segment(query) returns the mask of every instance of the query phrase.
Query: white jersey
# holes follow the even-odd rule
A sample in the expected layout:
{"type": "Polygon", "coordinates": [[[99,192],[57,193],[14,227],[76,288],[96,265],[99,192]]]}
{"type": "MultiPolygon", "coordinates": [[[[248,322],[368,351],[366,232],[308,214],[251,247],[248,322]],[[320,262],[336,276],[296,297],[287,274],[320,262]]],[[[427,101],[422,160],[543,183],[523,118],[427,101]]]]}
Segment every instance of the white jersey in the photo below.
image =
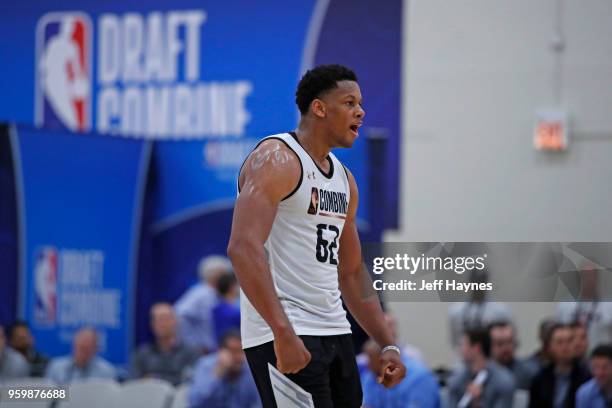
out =
{"type": "MultiPolygon", "coordinates": [[[[297,335],[313,335],[324,336],[352,333],[340,296],[338,277],[338,253],[342,231],[347,214],[350,195],[348,176],[344,167],[331,152],[328,157],[329,170],[327,174],[319,167],[299,143],[294,133],[285,133],[267,137],[262,140],[277,139],[285,143],[299,158],[302,170],[300,180],[294,191],[280,202],[265,248],[276,292],[284,310],[297,335]]],[[[241,331],[243,348],[253,347],[273,340],[273,334],[269,326],[252,305],[245,294],[241,292],[241,331]]]]}

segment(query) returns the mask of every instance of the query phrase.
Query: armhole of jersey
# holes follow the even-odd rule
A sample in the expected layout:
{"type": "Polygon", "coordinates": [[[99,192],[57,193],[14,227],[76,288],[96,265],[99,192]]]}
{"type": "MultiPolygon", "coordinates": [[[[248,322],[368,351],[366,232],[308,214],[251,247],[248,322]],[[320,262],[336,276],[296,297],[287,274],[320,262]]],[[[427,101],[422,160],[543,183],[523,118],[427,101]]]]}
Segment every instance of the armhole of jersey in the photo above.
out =
{"type": "Polygon", "coordinates": [[[349,196],[349,203],[352,198],[351,192],[351,188],[350,179],[348,174],[348,170],[346,166],[338,160],[338,161],[344,170],[347,182],[347,188],[349,196]]]}
{"type": "Polygon", "coordinates": [[[241,173],[243,167],[252,152],[258,148],[263,142],[270,140],[278,140],[282,142],[296,157],[300,165],[300,177],[298,182],[296,186],[288,195],[284,197],[281,201],[285,201],[286,200],[295,194],[300,187],[302,183],[303,179],[303,166],[301,160],[299,156],[295,150],[291,148],[291,147],[286,141],[279,137],[268,137],[261,140],[253,149],[249,154],[242,164],[239,170],[237,184],[238,193],[240,193],[240,187],[239,180],[241,173]]]}
{"type": "Polygon", "coordinates": [[[341,163],[342,166],[344,170],[347,180],[347,182],[350,190],[350,179],[348,175],[348,171],[345,165],[341,163]]]}

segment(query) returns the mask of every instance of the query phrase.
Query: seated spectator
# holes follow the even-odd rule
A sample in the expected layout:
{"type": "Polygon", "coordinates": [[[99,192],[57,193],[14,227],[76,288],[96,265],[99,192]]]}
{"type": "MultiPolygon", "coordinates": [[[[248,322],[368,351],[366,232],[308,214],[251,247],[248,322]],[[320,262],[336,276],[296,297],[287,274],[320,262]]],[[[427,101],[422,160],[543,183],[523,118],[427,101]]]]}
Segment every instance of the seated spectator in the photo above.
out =
{"type": "Polygon", "coordinates": [[[165,380],[175,385],[189,379],[193,366],[199,355],[197,350],[181,343],[178,338],[176,316],[171,305],[167,303],[157,303],[152,306],[150,311],[151,327],[155,338],[153,343],[144,344],[136,351],[133,361],[133,376],[136,378],[151,377],[165,380]]]}
{"type": "Polygon", "coordinates": [[[22,355],[30,365],[30,376],[35,377],[42,377],[44,375],[49,358],[35,349],[35,342],[27,323],[23,321],[17,321],[9,328],[9,343],[11,347],[22,355]]]}
{"type": "MultiPolygon", "coordinates": [[[[403,357],[407,357],[411,360],[415,360],[425,365],[425,361],[421,352],[418,348],[410,344],[405,344],[401,345],[399,342],[398,331],[398,325],[397,320],[393,314],[389,312],[385,312],[384,317],[393,339],[393,342],[399,346],[403,357]]],[[[362,350],[356,357],[357,364],[360,375],[361,375],[368,370],[368,356],[362,346],[362,350]]]]}
{"type": "Polygon", "coordinates": [[[485,330],[469,330],[464,334],[461,351],[465,366],[456,370],[448,380],[449,402],[449,407],[478,407],[511,408],[515,389],[515,382],[511,373],[505,368],[490,359],[491,344],[489,333],[485,330]]]}
{"type": "Polygon", "coordinates": [[[591,344],[612,344],[612,302],[602,301],[605,297],[600,294],[602,286],[600,279],[600,274],[599,267],[589,262],[588,262],[579,270],[580,280],[580,291],[577,302],[559,302],[557,309],[557,318],[561,323],[570,324],[577,321],[585,325],[591,344]]]}
{"type": "Polygon", "coordinates": [[[549,350],[551,359],[551,363],[540,371],[533,380],[530,390],[530,408],[574,408],[575,400],[577,389],[591,377],[575,358],[572,340],[572,331],[569,326],[562,324],[557,324],[551,328],[549,350]]]}
{"type": "MultiPolygon", "coordinates": [[[[464,333],[469,330],[486,330],[491,323],[498,321],[505,321],[512,322],[512,317],[509,309],[504,303],[492,302],[487,301],[487,291],[471,291],[471,298],[469,302],[459,302],[452,305],[449,309],[449,317],[451,340],[451,345],[455,350],[459,350],[464,333]]],[[[488,271],[473,269],[470,273],[469,281],[472,283],[485,283],[489,282],[488,271]]]]}
{"type": "Polygon", "coordinates": [[[491,340],[491,356],[492,360],[505,367],[513,374],[515,381],[516,387],[520,389],[529,390],[532,379],[537,373],[534,368],[523,360],[516,358],[517,341],[514,326],[508,322],[498,322],[492,324],[489,329],[489,333],[491,340]]]}
{"type": "Polygon", "coordinates": [[[585,383],[578,389],[576,397],[576,408],[607,408],[612,406],[612,345],[598,345],[591,354],[591,370],[593,377],[591,380],[585,383]]]}
{"type": "Polygon", "coordinates": [[[585,325],[579,322],[575,322],[569,325],[573,333],[572,337],[573,341],[574,356],[583,366],[586,370],[590,372],[590,367],[588,359],[588,352],[589,346],[588,333],[585,325]]]}
{"type": "Polygon", "coordinates": [[[222,276],[218,280],[218,293],[219,299],[217,305],[213,308],[212,313],[215,331],[215,337],[219,344],[225,333],[231,330],[240,330],[240,309],[237,301],[239,298],[239,287],[236,278],[234,274],[227,274],[222,276]]]}
{"type": "Polygon", "coordinates": [[[361,373],[361,380],[363,392],[363,407],[368,408],[394,408],[407,407],[436,408],[440,407],[439,394],[439,387],[436,379],[424,364],[413,358],[402,355],[402,360],[406,367],[407,374],[403,381],[391,388],[387,388],[378,382],[378,378],[383,370],[380,355],[381,349],[374,341],[370,340],[364,344],[363,350],[368,359],[368,369],[361,373]]]}
{"type": "Polygon", "coordinates": [[[261,407],[261,401],[253,378],[246,362],[246,358],[242,348],[240,334],[235,331],[229,331],[221,342],[219,351],[211,355],[201,357],[196,366],[188,398],[190,408],[228,408],[261,407]]]}
{"type": "Polygon", "coordinates": [[[177,300],[174,306],[179,322],[179,337],[184,344],[196,348],[204,354],[215,350],[217,346],[212,319],[212,310],[217,302],[217,285],[220,277],[232,271],[230,262],[226,257],[214,255],[203,258],[198,265],[198,271],[200,283],[191,288],[177,300]]]}
{"type": "Polygon", "coordinates": [[[0,325],[0,384],[12,379],[26,377],[29,375],[30,368],[25,358],[16,351],[6,345],[6,339],[3,326],[0,325]]]}
{"type": "Polygon", "coordinates": [[[97,334],[93,328],[82,328],[75,335],[73,343],[73,355],[55,358],[51,359],[47,367],[45,375],[46,378],[60,385],[68,384],[75,381],[93,379],[116,379],[116,370],[109,362],[97,355],[98,351],[97,334]]]}
{"type": "Polygon", "coordinates": [[[531,356],[526,359],[526,363],[530,366],[530,370],[536,373],[540,371],[550,363],[550,359],[548,350],[550,342],[550,331],[557,323],[553,318],[547,318],[540,321],[539,331],[540,349],[536,350],[531,356]]]}

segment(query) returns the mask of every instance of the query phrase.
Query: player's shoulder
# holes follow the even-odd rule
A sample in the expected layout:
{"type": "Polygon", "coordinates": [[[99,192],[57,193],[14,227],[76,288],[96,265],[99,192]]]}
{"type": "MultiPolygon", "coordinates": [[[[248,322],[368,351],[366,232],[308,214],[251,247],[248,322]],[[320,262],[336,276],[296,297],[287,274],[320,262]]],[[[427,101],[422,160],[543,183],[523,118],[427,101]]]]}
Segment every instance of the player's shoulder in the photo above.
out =
{"type": "Polygon", "coordinates": [[[287,141],[289,134],[284,133],[267,136],[259,141],[259,142],[247,158],[246,163],[251,171],[255,171],[268,169],[277,170],[285,170],[296,169],[301,170],[301,162],[298,155],[290,146],[287,141]]]}
{"type": "Polygon", "coordinates": [[[257,146],[268,143],[273,142],[277,142],[283,143],[287,146],[287,141],[291,136],[291,134],[287,132],[284,132],[280,133],[272,134],[262,137],[257,144],[257,146]]]}
{"type": "Polygon", "coordinates": [[[295,151],[293,151],[286,140],[286,134],[278,134],[269,136],[261,140],[249,155],[241,169],[238,182],[239,192],[246,183],[264,188],[267,190],[276,191],[285,196],[287,192],[292,191],[301,184],[303,171],[301,161],[295,151]]]}

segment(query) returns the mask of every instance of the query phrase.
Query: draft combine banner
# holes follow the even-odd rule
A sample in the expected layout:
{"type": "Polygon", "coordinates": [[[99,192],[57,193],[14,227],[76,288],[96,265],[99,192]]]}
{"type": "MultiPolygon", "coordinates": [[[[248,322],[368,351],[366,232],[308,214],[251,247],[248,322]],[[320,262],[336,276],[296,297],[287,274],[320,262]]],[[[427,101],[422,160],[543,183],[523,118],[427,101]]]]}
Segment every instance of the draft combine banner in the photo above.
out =
{"type": "Polygon", "coordinates": [[[83,326],[93,326],[99,331],[102,355],[114,363],[127,364],[134,317],[132,311],[142,198],[150,149],[150,143],[134,140],[125,140],[101,136],[58,133],[21,126],[11,129],[11,142],[16,165],[20,246],[20,314],[30,323],[39,348],[50,355],[69,354],[75,330],[83,326]]]}
{"type": "MultiPolygon", "coordinates": [[[[122,0],[58,0],[51,2],[24,0],[20,2],[0,2],[0,58],[2,62],[0,120],[60,131],[111,135],[130,142],[153,141],[151,180],[147,192],[143,247],[149,260],[139,267],[139,314],[146,317],[148,305],[154,300],[174,301],[195,278],[195,267],[202,256],[225,251],[235,193],[235,182],[241,163],[254,144],[264,136],[295,129],[299,116],[294,102],[296,84],[305,70],[319,64],[340,63],[356,70],[364,99],[365,123],[353,148],[334,151],[353,173],[360,187],[359,226],[365,240],[378,241],[382,229],[397,227],[399,150],[400,62],[402,1],[337,0],[265,1],[229,0],[223,1],[201,0],[152,1],[122,0]],[[388,140],[373,150],[367,139],[371,136],[388,140]]],[[[53,260],[44,243],[39,250],[28,247],[27,263],[38,257],[53,260]]],[[[48,144],[57,153],[65,146],[53,137],[48,144]]],[[[98,265],[98,252],[85,254],[91,265],[98,265]]],[[[104,280],[122,272],[105,267],[104,280]]],[[[56,193],[72,197],[67,185],[56,193]]],[[[105,251],[105,266],[112,255],[105,251]]],[[[84,250],[98,250],[83,244],[84,250]]],[[[148,329],[144,319],[142,333],[148,329]]]]}
{"type": "Polygon", "coordinates": [[[296,116],[292,92],[299,75],[310,21],[316,2],[312,0],[296,2],[271,1],[259,4],[245,1],[200,1],[190,0],[141,2],[133,0],[103,2],[66,0],[49,3],[27,1],[0,6],[2,61],[6,63],[0,83],[8,96],[0,100],[0,116],[4,119],[75,131],[96,131],[100,133],[158,139],[189,140],[215,136],[251,136],[293,124],[296,116]]]}
{"type": "MultiPolygon", "coordinates": [[[[367,117],[356,147],[365,148],[364,137],[372,127],[389,138],[381,170],[387,189],[379,195],[376,216],[386,228],[397,225],[399,138],[401,0],[394,0],[375,4],[365,0],[352,1],[308,0],[289,2],[277,0],[255,3],[244,0],[213,1],[179,0],[173,2],[124,0],[94,1],[61,0],[50,3],[25,0],[19,3],[5,2],[0,6],[0,60],[4,61],[0,85],[5,97],[0,99],[0,119],[49,128],[81,132],[89,131],[150,140],[186,141],[191,142],[179,148],[166,144],[157,148],[156,155],[169,180],[186,171],[193,177],[204,177],[209,169],[224,182],[236,175],[240,163],[252,145],[263,136],[295,129],[298,116],[294,101],[294,91],[298,80],[306,69],[320,63],[342,63],[354,68],[359,75],[367,117]],[[169,164],[178,162],[183,163],[178,169],[169,164]],[[210,138],[217,140],[207,145],[203,141],[210,138]]],[[[224,187],[214,193],[202,183],[194,183],[187,188],[177,187],[160,202],[155,221],[162,227],[179,219],[186,220],[233,198],[224,187]]],[[[346,154],[344,158],[362,186],[367,181],[360,168],[366,166],[363,154],[346,154]]],[[[362,200],[358,217],[367,223],[371,217],[366,200],[362,200]]]]}

